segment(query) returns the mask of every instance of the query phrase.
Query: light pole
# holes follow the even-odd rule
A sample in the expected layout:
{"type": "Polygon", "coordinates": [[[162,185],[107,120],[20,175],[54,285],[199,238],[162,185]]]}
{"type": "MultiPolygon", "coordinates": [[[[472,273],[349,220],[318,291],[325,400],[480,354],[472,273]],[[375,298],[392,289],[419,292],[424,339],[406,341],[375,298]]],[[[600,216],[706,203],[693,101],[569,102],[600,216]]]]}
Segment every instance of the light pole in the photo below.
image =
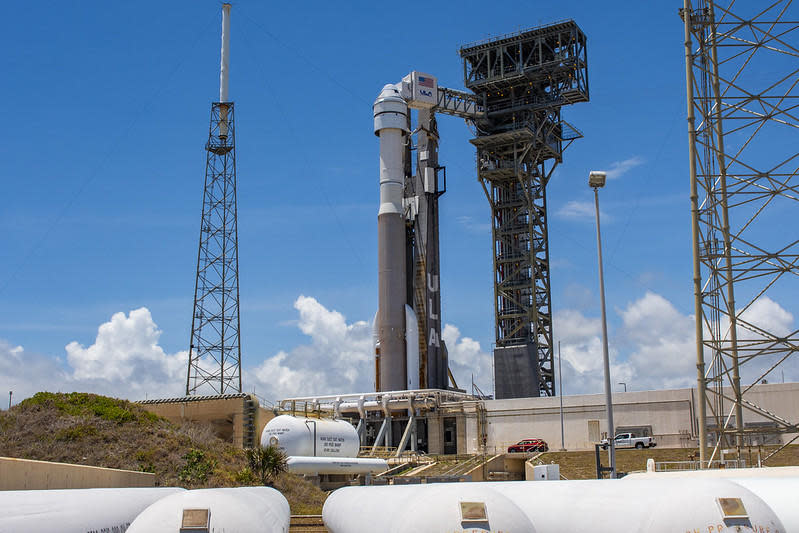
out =
{"type": "Polygon", "coordinates": [[[622,385],[623,385],[624,389],[625,394],[627,391],[627,384],[624,382],[620,382],[617,384],[622,385]]]}
{"type": "Polygon", "coordinates": [[[608,430],[608,451],[610,467],[610,475],[611,479],[616,479],[615,429],[613,418],[613,414],[608,346],[606,312],[602,256],[599,206],[598,193],[599,188],[604,187],[606,180],[606,173],[601,171],[590,171],[588,185],[594,189],[595,201],[596,227],[598,258],[598,264],[600,295],[603,342],[604,386],[605,392],[608,430]]]}
{"type": "Polygon", "coordinates": [[[558,340],[558,376],[559,382],[558,389],[559,393],[558,394],[560,401],[560,411],[561,433],[561,451],[566,451],[565,446],[564,416],[563,411],[563,394],[562,381],[561,358],[561,349],[560,351],[561,344],[558,340]]]}

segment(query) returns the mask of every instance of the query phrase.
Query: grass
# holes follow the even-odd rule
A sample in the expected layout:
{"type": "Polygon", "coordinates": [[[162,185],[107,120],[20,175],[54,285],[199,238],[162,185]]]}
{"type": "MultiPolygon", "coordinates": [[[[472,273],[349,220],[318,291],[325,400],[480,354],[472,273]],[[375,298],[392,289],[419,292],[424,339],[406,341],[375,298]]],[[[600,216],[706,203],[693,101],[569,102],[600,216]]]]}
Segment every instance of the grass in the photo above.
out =
{"type": "MultiPolygon", "coordinates": [[[[244,451],[216,437],[209,425],[194,423],[174,424],[128,401],[85,393],[58,393],[40,392],[8,410],[0,412],[0,456],[80,464],[155,473],[156,485],[196,488],[260,485],[261,481],[249,469],[244,451]]],[[[319,514],[327,494],[293,474],[283,473],[272,484],[286,496],[294,514],[319,514]]]]}

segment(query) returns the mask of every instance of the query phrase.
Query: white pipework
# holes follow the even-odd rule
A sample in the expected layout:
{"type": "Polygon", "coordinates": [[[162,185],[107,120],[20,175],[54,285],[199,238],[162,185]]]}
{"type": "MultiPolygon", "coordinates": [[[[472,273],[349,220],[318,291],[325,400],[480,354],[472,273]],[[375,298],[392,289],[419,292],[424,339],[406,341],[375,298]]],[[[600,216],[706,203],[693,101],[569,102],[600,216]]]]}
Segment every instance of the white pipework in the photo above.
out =
{"type": "Polygon", "coordinates": [[[222,28],[221,51],[220,80],[220,91],[219,102],[228,102],[229,66],[229,42],[230,16],[231,4],[225,2],[222,7],[222,28]]]}
{"type": "Polygon", "coordinates": [[[240,487],[230,488],[202,489],[187,491],[164,498],[145,509],[133,522],[126,533],[176,533],[180,531],[195,531],[237,533],[251,533],[262,532],[287,533],[289,529],[290,515],[289,504],[280,492],[268,487],[240,487]]]}
{"type": "Polygon", "coordinates": [[[391,398],[390,395],[384,395],[381,399],[381,403],[382,411],[384,415],[386,418],[390,418],[391,414],[391,410],[389,406],[391,398]]]}
{"type": "Polygon", "coordinates": [[[310,457],[298,456],[290,456],[287,461],[288,470],[293,473],[298,474],[314,475],[327,474],[376,474],[384,471],[388,469],[387,461],[381,459],[363,458],[310,457]]]}
{"type": "Polygon", "coordinates": [[[375,531],[398,533],[422,531],[534,531],[540,533],[553,533],[565,531],[597,532],[644,531],[651,533],[686,531],[723,532],[750,529],[784,533],[788,531],[773,509],[753,492],[729,480],[707,478],[687,481],[683,479],[617,481],[607,480],[528,482],[490,482],[342,488],[330,495],[323,508],[323,520],[330,533],[365,533],[375,531]]]}
{"type": "Polygon", "coordinates": [[[420,361],[419,338],[418,323],[416,314],[412,308],[406,304],[405,307],[405,319],[406,329],[405,333],[406,347],[407,388],[411,390],[419,389],[419,369],[420,361]]]}
{"type": "Polygon", "coordinates": [[[364,396],[360,396],[357,401],[356,406],[358,414],[361,419],[365,419],[366,417],[365,400],[364,396]]]}
{"type": "Polygon", "coordinates": [[[100,489],[69,489],[45,490],[0,491],[0,532],[49,533],[55,531],[62,533],[84,533],[88,531],[123,531],[144,510],[154,502],[174,494],[185,492],[182,488],[104,488],[100,489]]]}
{"type": "Polygon", "coordinates": [[[262,446],[274,445],[281,449],[288,456],[296,456],[311,457],[315,456],[343,458],[356,457],[360,449],[360,439],[355,428],[347,420],[320,419],[280,415],[269,421],[262,432],[261,441],[262,446]]]}

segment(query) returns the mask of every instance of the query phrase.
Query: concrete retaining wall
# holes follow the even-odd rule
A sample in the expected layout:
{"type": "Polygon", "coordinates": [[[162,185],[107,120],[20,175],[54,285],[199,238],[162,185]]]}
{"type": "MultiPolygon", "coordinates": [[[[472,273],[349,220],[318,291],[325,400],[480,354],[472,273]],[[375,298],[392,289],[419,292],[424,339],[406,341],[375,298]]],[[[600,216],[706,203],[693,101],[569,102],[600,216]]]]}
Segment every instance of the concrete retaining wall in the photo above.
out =
{"type": "Polygon", "coordinates": [[[0,490],[28,490],[61,489],[148,487],[155,487],[155,475],[150,473],[113,469],[82,465],[0,457],[0,490]]]}

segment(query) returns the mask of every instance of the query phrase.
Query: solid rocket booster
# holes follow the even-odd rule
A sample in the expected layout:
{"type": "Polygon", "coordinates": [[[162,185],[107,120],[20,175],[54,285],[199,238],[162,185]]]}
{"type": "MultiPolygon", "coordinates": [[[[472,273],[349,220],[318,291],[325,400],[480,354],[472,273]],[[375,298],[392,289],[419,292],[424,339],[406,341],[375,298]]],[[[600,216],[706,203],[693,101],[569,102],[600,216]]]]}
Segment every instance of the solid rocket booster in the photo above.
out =
{"type": "Polygon", "coordinates": [[[405,305],[406,299],[405,228],[403,208],[404,170],[403,164],[405,135],[409,132],[407,103],[401,96],[399,87],[389,84],[384,87],[374,104],[374,132],[380,139],[380,206],[378,216],[378,292],[378,311],[376,321],[377,338],[379,349],[379,378],[378,391],[402,390],[406,388],[405,305]]]}

